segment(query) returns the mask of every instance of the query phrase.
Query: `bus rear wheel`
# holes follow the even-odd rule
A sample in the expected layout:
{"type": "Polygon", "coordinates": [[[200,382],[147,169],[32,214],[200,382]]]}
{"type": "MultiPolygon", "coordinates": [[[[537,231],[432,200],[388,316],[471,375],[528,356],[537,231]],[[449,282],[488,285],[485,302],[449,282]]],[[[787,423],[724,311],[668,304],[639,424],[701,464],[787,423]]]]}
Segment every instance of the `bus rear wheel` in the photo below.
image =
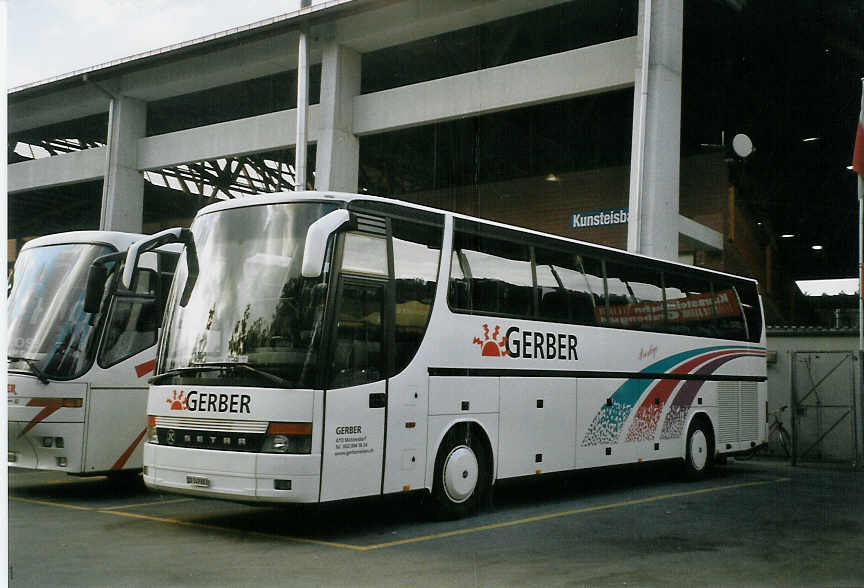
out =
{"type": "Polygon", "coordinates": [[[490,486],[490,475],[489,458],[484,444],[480,442],[468,427],[449,432],[438,451],[435,468],[435,476],[432,493],[436,517],[440,519],[451,519],[463,517],[472,513],[477,509],[490,486]]]}
{"type": "Polygon", "coordinates": [[[713,438],[707,425],[702,419],[697,419],[692,422],[689,428],[686,439],[685,472],[686,476],[691,479],[700,479],[706,476],[712,464],[712,456],[714,451],[713,442],[713,438]]]}

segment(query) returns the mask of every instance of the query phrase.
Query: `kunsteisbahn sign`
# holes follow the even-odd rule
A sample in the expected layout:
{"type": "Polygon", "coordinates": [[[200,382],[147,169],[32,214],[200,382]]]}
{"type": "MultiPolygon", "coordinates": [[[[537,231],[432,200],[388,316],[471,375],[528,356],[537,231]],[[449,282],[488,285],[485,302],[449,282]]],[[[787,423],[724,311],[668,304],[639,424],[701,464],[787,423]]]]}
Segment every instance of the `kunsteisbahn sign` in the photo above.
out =
{"type": "Polygon", "coordinates": [[[615,209],[610,209],[586,212],[575,212],[571,214],[571,219],[570,224],[572,229],[577,229],[601,227],[628,223],[628,208],[617,208],[615,209]]]}

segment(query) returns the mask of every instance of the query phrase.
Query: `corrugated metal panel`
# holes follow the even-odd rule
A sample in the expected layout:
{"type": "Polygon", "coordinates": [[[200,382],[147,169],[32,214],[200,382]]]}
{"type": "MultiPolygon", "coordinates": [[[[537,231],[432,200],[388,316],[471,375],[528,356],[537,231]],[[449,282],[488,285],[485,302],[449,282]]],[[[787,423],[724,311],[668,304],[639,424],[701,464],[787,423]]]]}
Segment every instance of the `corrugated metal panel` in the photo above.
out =
{"type": "Polygon", "coordinates": [[[758,394],[757,384],[754,382],[741,382],[740,401],[740,418],[739,441],[757,441],[759,433],[759,417],[758,394]]]}
{"type": "Polygon", "coordinates": [[[729,443],[737,441],[739,424],[738,416],[739,394],[739,382],[724,382],[717,382],[718,406],[718,410],[717,443],[729,443]]]}

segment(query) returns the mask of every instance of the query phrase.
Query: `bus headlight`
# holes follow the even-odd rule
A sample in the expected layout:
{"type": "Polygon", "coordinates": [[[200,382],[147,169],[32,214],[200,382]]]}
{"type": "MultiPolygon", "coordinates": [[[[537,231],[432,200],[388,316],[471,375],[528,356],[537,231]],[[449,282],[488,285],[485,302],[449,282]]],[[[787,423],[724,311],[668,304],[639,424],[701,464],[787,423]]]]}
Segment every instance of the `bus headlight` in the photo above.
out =
{"type": "Polygon", "coordinates": [[[153,444],[159,444],[157,431],[156,424],[156,416],[148,415],[147,419],[146,442],[153,444]]]}
{"type": "Polygon", "coordinates": [[[312,445],[312,423],[285,423],[271,422],[268,428],[267,435],[264,440],[262,452],[269,453],[298,454],[310,454],[312,445]]]}

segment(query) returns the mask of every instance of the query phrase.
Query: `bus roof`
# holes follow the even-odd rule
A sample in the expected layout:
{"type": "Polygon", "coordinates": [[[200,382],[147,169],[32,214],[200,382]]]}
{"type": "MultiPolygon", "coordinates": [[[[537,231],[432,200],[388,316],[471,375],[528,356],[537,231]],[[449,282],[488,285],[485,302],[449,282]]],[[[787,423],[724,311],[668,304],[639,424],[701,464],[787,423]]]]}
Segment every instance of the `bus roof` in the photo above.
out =
{"type": "Polygon", "coordinates": [[[109,245],[120,251],[127,249],[130,245],[145,235],[141,234],[114,231],[74,231],[43,236],[29,241],[22,247],[22,251],[37,247],[64,244],[100,244],[109,245]]]}
{"type": "MultiPolygon", "coordinates": [[[[98,244],[111,246],[118,251],[125,251],[133,243],[149,235],[114,231],[74,231],[43,236],[29,241],[22,247],[21,251],[38,247],[66,244],[98,244]]],[[[183,248],[182,244],[169,244],[158,247],[158,251],[166,252],[181,253],[183,248]]]]}
{"type": "Polygon", "coordinates": [[[387,203],[407,208],[437,213],[502,228],[518,231],[580,245],[588,248],[605,251],[617,256],[624,255],[631,256],[673,266],[677,266],[689,271],[695,270],[733,278],[756,282],[754,278],[731,274],[711,269],[688,265],[675,261],[657,258],[637,253],[633,253],[607,246],[575,239],[518,226],[421,205],[395,199],[364,194],[324,191],[298,191],[263,194],[223,201],[206,206],[198,211],[196,218],[211,213],[229,209],[263,205],[297,202],[336,202],[369,201],[387,203]]]}

